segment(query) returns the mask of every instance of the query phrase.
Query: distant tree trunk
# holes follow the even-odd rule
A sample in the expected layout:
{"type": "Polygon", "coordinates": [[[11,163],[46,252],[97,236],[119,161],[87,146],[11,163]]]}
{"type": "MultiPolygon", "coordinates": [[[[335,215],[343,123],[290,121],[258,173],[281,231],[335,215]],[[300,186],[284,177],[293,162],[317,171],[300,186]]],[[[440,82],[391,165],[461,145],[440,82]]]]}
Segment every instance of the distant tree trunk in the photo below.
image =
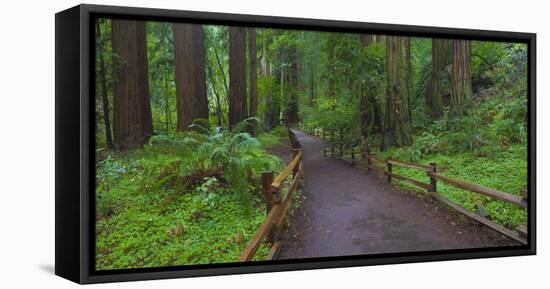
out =
{"type": "MultiPolygon", "coordinates": [[[[264,89],[265,95],[263,95],[264,105],[265,109],[264,110],[264,131],[267,131],[277,118],[274,115],[274,103],[273,96],[270,89],[264,89]]],[[[266,46],[267,46],[267,42],[265,40],[265,36],[261,38],[263,42],[262,45],[261,69],[262,76],[265,80],[270,81],[271,76],[270,69],[270,64],[268,58],[266,46]]]]}
{"type": "MultiPolygon", "coordinates": [[[[258,103],[257,86],[257,59],[256,36],[256,32],[255,28],[248,28],[249,40],[249,57],[250,61],[249,74],[249,104],[248,117],[255,117],[257,114],[258,103]]],[[[256,135],[255,127],[250,130],[252,135],[256,135]]]]}
{"type": "Polygon", "coordinates": [[[383,151],[392,145],[397,147],[411,144],[412,140],[411,136],[412,132],[412,126],[410,106],[410,89],[411,83],[410,68],[410,40],[408,37],[396,36],[386,36],[386,47],[387,93],[384,128],[384,132],[382,144],[383,151]]]}
{"type": "Polygon", "coordinates": [[[331,41],[328,45],[328,78],[327,82],[328,90],[328,97],[331,98],[335,98],[335,85],[334,76],[335,78],[334,71],[334,43],[331,41]]]}
{"type": "Polygon", "coordinates": [[[363,46],[367,47],[373,42],[374,36],[370,34],[360,34],[360,39],[363,46]]]}
{"type": "Polygon", "coordinates": [[[170,109],[170,102],[169,95],[170,97],[168,86],[168,59],[166,51],[169,49],[168,46],[168,42],[167,35],[164,35],[162,39],[162,48],[164,60],[164,77],[165,109],[165,128],[167,133],[172,125],[170,109]]]}
{"type": "Polygon", "coordinates": [[[472,96],[471,64],[471,42],[467,40],[453,40],[453,60],[451,76],[451,95],[450,116],[455,117],[460,116],[464,114],[468,105],[470,104],[472,96]]]}
{"type": "Polygon", "coordinates": [[[432,38],[432,58],[431,77],[425,101],[429,114],[432,119],[439,119],[443,114],[443,107],[441,95],[441,86],[440,82],[441,76],[441,72],[448,63],[449,47],[450,41],[446,39],[442,39],[432,38]]]}
{"type": "Polygon", "coordinates": [[[296,47],[292,46],[293,47],[286,48],[290,51],[288,52],[289,62],[289,70],[287,74],[287,79],[288,81],[286,93],[288,94],[288,103],[286,109],[286,120],[289,125],[294,125],[299,122],[298,115],[298,66],[297,51],[296,47]]]}
{"type": "Polygon", "coordinates": [[[105,130],[106,146],[109,150],[114,148],[111,132],[110,117],[110,113],[108,95],[107,86],[105,65],[104,61],[105,53],[103,39],[101,33],[100,21],[99,18],[96,22],[96,31],[98,42],[99,40],[98,46],[99,70],[99,78],[101,85],[101,92],[103,115],[105,130]]]}
{"type": "Polygon", "coordinates": [[[153,133],[147,69],[147,60],[145,22],[130,20],[113,20],[111,33],[113,54],[113,70],[114,74],[113,93],[114,104],[113,109],[113,121],[114,145],[117,150],[126,150],[141,147],[153,133]]]}
{"type": "MultiPolygon", "coordinates": [[[[376,132],[375,127],[380,133],[381,127],[381,110],[379,102],[376,98],[376,84],[372,83],[372,81],[367,81],[366,84],[361,86],[360,111],[361,135],[367,139],[370,137],[370,134],[376,132]]],[[[363,41],[364,35],[360,35],[361,41],[363,45],[366,49],[372,42],[372,36],[370,41],[363,41]]]]}
{"type": "Polygon", "coordinates": [[[142,119],[145,139],[148,140],[153,134],[152,110],[151,109],[151,100],[149,84],[148,63],[147,46],[146,33],[146,29],[145,22],[141,21],[138,21],[137,30],[138,52],[138,64],[140,87],[143,91],[138,93],[141,97],[142,105],[141,107],[142,111],[142,119]]]}
{"type": "Polygon", "coordinates": [[[229,89],[226,75],[221,61],[218,52],[218,51],[215,46],[213,49],[216,62],[220,71],[221,77],[222,75],[223,84],[226,95],[228,95],[229,89]]]}
{"type": "Polygon", "coordinates": [[[370,135],[377,132],[381,132],[382,128],[382,120],[380,104],[376,97],[375,93],[376,89],[374,83],[367,83],[363,88],[361,93],[362,93],[360,100],[360,106],[361,110],[360,114],[361,128],[361,135],[368,139],[370,135]]]}
{"type": "Polygon", "coordinates": [[[246,119],[247,115],[246,88],[246,49],[244,28],[231,26],[229,29],[229,126],[232,127],[236,124],[246,119]]]}
{"type": "Polygon", "coordinates": [[[314,105],[316,97],[315,74],[315,69],[313,65],[311,65],[310,70],[311,70],[310,75],[310,94],[309,103],[310,105],[314,105]]]}
{"type": "Polygon", "coordinates": [[[218,127],[222,127],[223,119],[221,105],[221,101],[219,93],[216,87],[216,85],[213,70],[209,63],[208,65],[207,63],[207,68],[209,81],[211,84],[213,92],[215,97],[216,107],[216,111],[217,123],[218,127]]]}
{"type": "Polygon", "coordinates": [[[177,127],[178,131],[186,130],[196,119],[203,119],[207,120],[209,112],[206,88],[204,34],[202,25],[177,23],[173,24],[174,46],[174,53],[177,113],[178,118],[177,123],[177,127]]]}

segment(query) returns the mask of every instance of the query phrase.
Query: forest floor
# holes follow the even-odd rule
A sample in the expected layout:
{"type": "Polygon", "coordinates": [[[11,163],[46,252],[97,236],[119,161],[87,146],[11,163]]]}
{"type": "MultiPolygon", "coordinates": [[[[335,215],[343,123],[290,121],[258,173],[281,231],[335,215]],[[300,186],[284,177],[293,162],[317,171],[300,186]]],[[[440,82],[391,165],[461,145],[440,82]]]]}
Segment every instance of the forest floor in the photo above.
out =
{"type": "Polygon", "coordinates": [[[283,236],[283,246],[279,259],[287,259],[402,252],[474,248],[521,245],[456,213],[428,198],[423,198],[415,193],[397,189],[386,181],[385,176],[356,168],[340,160],[322,158],[323,141],[318,138],[307,135],[300,131],[295,131],[302,146],[305,176],[303,202],[291,223],[288,233],[283,236]]]}
{"type": "Polygon", "coordinates": [[[292,146],[288,137],[284,137],[286,138],[281,138],[280,142],[267,148],[267,152],[273,155],[275,155],[282,159],[286,165],[292,161],[293,155],[292,146]]]}

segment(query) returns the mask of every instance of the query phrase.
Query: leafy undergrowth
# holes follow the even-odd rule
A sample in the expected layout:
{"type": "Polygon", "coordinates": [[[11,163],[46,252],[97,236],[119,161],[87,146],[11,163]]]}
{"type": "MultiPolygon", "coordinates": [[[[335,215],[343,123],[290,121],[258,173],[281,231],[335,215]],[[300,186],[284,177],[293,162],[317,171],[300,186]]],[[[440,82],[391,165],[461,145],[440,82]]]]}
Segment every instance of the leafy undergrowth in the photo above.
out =
{"type": "MultiPolygon", "coordinates": [[[[274,130],[255,139],[246,133],[220,132],[187,132],[172,136],[159,135],[152,138],[150,144],[139,150],[124,154],[108,152],[98,155],[96,189],[96,269],[103,270],[231,262],[235,263],[265,217],[265,205],[260,190],[259,174],[266,170],[280,171],[284,164],[278,157],[267,154],[266,148],[277,143],[286,133],[282,130],[274,130]]],[[[261,259],[268,254],[268,245],[261,245],[256,258],[261,259]]]]}
{"type": "MultiPolygon", "coordinates": [[[[469,115],[457,120],[451,121],[444,119],[434,122],[425,128],[415,133],[413,145],[409,147],[391,149],[385,152],[374,152],[381,160],[389,157],[426,164],[435,162],[440,173],[447,176],[507,192],[516,195],[521,195],[527,188],[528,157],[527,152],[527,136],[525,124],[526,114],[526,97],[521,97],[516,99],[507,99],[499,98],[478,103],[478,109],[473,110],[469,115]]],[[[481,204],[496,222],[509,227],[514,227],[527,222],[527,211],[511,204],[457,188],[438,180],[437,185],[437,191],[446,197],[471,211],[476,212],[475,203],[481,204]]],[[[425,172],[412,169],[402,168],[394,165],[392,170],[396,173],[429,183],[429,179],[425,172]]],[[[422,192],[419,188],[396,180],[396,184],[401,187],[422,192]]]]}

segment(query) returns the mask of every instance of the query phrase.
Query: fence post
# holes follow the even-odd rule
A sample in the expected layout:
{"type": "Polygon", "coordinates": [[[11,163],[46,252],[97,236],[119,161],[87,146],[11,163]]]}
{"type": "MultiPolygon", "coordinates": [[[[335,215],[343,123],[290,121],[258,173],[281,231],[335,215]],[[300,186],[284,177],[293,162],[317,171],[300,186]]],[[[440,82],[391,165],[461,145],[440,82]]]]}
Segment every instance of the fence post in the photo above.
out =
{"type": "Polygon", "coordinates": [[[263,172],[261,176],[262,188],[262,192],[265,198],[266,202],[266,214],[268,214],[272,207],[273,207],[274,203],[273,193],[271,189],[271,185],[273,181],[273,172],[263,172]]]}
{"type": "Polygon", "coordinates": [[[427,173],[430,178],[430,190],[429,188],[428,192],[437,192],[437,181],[431,174],[431,172],[435,173],[437,172],[437,168],[436,163],[430,163],[431,169],[432,170],[427,172],[429,173],[427,173]]]}
{"type": "Polygon", "coordinates": [[[392,181],[392,165],[389,161],[391,160],[388,158],[386,159],[387,169],[387,179],[388,183],[391,183],[392,181]]]}
{"type": "Polygon", "coordinates": [[[352,146],[351,149],[351,164],[354,165],[355,163],[355,155],[354,146],[352,146]]]}
{"type": "MultiPolygon", "coordinates": [[[[275,226],[273,226],[270,230],[268,234],[267,239],[270,244],[274,244],[278,234],[278,228],[275,226]]],[[[280,204],[281,201],[279,189],[276,189],[272,191],[273,204],[276,205],[280,204]]]]}
{"type": "MultiPolygon", "coordinates": [[[[298,172],[299,168],[299,162],[298,162],[293,169],[293,181],[295,177],[298,172]]],[[[300,149],[293,149],[293,160],[294,160],[300,151],[300,149]]]]}

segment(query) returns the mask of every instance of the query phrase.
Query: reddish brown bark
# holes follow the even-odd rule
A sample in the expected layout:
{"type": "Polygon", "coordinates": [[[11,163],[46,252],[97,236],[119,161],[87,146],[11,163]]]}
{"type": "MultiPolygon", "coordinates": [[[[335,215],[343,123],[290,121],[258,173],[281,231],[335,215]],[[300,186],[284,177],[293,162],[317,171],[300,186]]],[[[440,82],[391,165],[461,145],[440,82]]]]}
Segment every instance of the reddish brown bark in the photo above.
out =
{"type": "Polygon", "coordinates": [[[229,126],[231,127],[247,118],[246,86],[246,54],[245,35],[243,27],[229,27],[229,126]]]}
{"type": "Polygon", "coordinates": [[[410,38],[399,36],[386,36],[386,61],[387,81],[386,108],[385,112],[384,133],[382,145],[383,149],[393,146],[397,147],[411,144],[412,125],[410,101],[411,80],[410,71],[410,38]]]}
{"type": "Polygon", "coordinates": [[[207,120],[209,116],[208,103],[206,88],[205,59],[204,34],[202,25],[192,24],[179,24],[173,24],[174,48],[174,55],[176,87],[177,125],[178,131],[187,130],[194,120],[201,119],[207,120]]]}
{"type": "Polygon", "coordinates": [[[123,150],[141,147],[153,133],[148,77],[147,50],[146,43],[145,22],[129,20],[112,20],[112,27],[113,69],[114,80],[113,85],[113,122],[114,144],[116,149],[123,150]]]}
{"type": "Polygon", "coordinates": [[[438,39],[434,38],[432,41],[432,59],[431,76],[425,100],[426,105],[428,109],[428,112],[432,119],[440,118],[443,114],[443,107],[441,95],[441,71],[448,65],[449,59],[449,48],[450,41],[446,39],[438,39]]]}
{"type": "Polygon", "coordinates": [[[453,40],[453,61],[451,79],[452,77],[450,114],[454,117],[462,115],[466,112],[467,107],[471,101],[472,94],[471,69],[471,42],[467,40],[453,40]]]}

